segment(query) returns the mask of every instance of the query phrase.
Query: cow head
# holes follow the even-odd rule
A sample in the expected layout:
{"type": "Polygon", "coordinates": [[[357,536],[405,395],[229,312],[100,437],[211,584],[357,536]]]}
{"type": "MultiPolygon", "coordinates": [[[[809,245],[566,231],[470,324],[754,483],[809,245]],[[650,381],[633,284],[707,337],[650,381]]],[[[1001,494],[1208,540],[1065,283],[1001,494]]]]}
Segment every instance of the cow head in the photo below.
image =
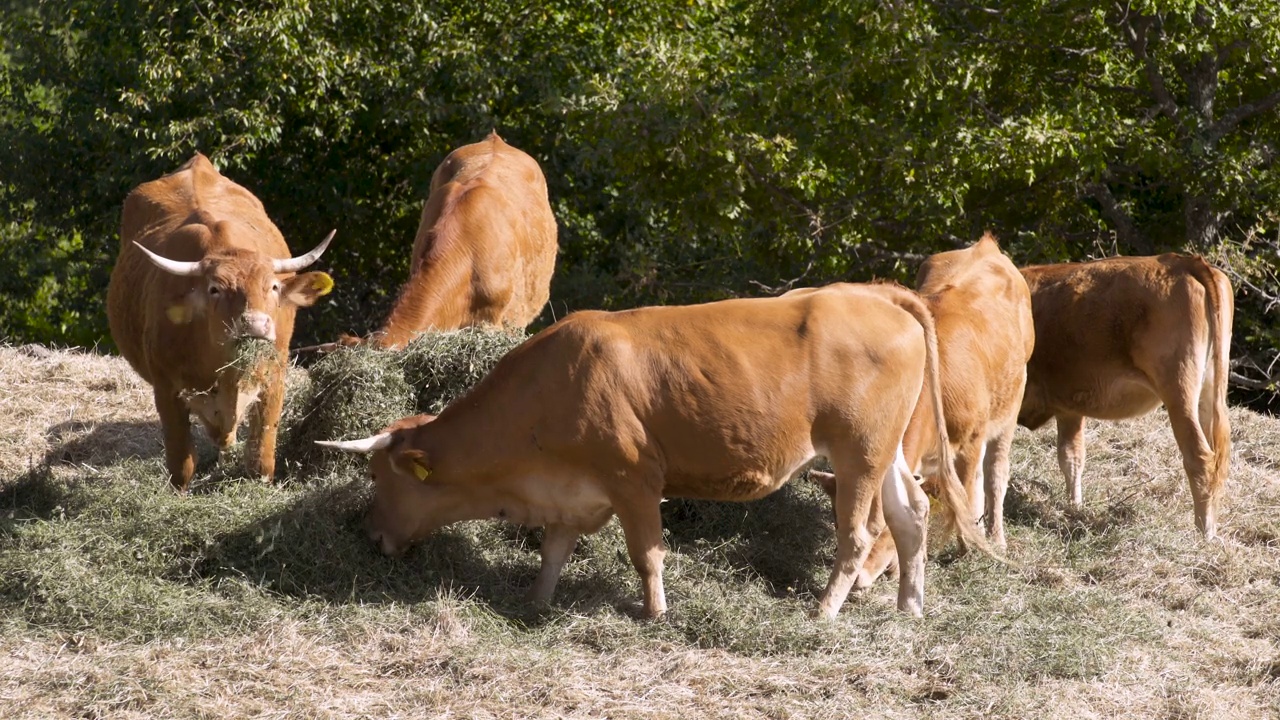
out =
{"type": "Polygon", "coordinates": [[[349,452],[370,455],[369,473],[374,486],[373,502],[365,521],[366,531],[386,556],[399,556],[410,546],[441,527],[471,515],[467,496],[445,480],[426,451],[416,447],[414,428],[424,425],[434,420],[434,416],[420,415],[400,421],[380,434],[359,440],[334,442],[318,441],[319,445],[349,452]]]}
{"type": "Polygon", "coordinates": [[[327,273],[315,272],[293,275],[316,261],[323,253],[334,236],[332,231],[316,248],[302,256],[286,259],[272,258],[260,252],[235,247],[211,252],[200,261],[178,261],[163,257],[138,244],[154,265],[171,274],[195,279],[190,290],[165,308],[166,317],[175,324],[185,324],[201,321],[207,324],[210,335],[220,346],[242,339],[276,340],[276,319],[281,309],[310,306],[333,288],[333,281],[327,273]]]}

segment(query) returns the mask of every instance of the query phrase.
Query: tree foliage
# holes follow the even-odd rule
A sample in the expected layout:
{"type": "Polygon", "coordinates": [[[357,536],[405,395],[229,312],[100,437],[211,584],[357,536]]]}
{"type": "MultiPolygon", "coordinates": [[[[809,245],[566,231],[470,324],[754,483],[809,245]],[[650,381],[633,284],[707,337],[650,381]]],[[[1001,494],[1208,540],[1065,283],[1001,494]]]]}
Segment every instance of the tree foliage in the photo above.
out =
{"type": "Polygon", "coordinates": [[[171,170],[198,149],[259,196],[296,249],[337,226],[340,238],[326,258],[339,284],[331,305],[305,315],[299,342],[330,339],[339,331],[365,332],[378,322],[405,276],[413,231],[435,165],[449,151],[494,129],[543,163],[560,227],[562,251],[553,293],[553,311],[767,293],[838,278],[909,277],[922,257],[994,230],[1018,264],[1175,250],[1204,253],[1229,269],[1238,288],[1237,355],[1240,387],[1266,388],[1280,339],[1276,326],[1277,197],[1280,0],[1234,2],[1034,0],[991,7],[964,1],[606,0],[496,3],[449,0],[281,0],[250,4],[140,0],[26,0],[0,16],[0,250],[20,270],[1,281],[0,333],[21,339],[89,344],[106,336],[101,298],[118,243],[115,226],[123,197],[132,186],[171,170]]]}

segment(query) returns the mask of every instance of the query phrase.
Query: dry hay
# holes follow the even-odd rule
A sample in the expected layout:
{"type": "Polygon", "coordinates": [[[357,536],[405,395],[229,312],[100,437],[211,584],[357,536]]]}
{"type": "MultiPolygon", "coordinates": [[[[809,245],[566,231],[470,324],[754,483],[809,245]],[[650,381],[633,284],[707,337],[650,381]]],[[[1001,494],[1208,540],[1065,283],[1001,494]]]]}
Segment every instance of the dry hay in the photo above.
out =
{"type": "Polygon", "coordinates": [[[148,457],[162,451],[151,387],[136,374],[124,359],[75,350],[53,351],[38,345],[0,346],[0,367],[5,368],[0,381],[0,416],[4,417],[0,438],[0,472],[12,475],[41,464],[97,465],[131,457],[148,457]]]}
{"type": "MultiPolygon", "coordinates": [[[[707,717],[1277,717],[1280,703],[1280,421],[1233,408],[1235,451],[1219,541],[1204,544],[1195,533],[1186,479],[1163,411],[1126,423],[1089,423],[1084,508],[1070,508],[1055,461],[1052,432],[1017,433],[1009,519],[1011,569],[973,558],[932,561],[926,571],[926,618],[916,621],[893,611],[893,583],[881,583],[851,600],[833,622],[805,618],[829,571],[833,553],[828,504],[815,488],[799,482],[755,504],[664,503],[669,615],[655,624],[635,621],[639,585],[616,522],[580,542],[550,608],[530,609],[519,598],[537,572],[537,533],[496,523],[459,523],[434,534],[401,560],[379,557],[359,530],[363,473],[319,473],[314,481],[275,487],[232,482],[179,498],[160,479],[159,436],[148,388],[121,360],[82,353],[0,350],[7,377],[0,389],[4,473],[0,481],[0,636],[0,717],[628,717],[677,718],[693,712],[707,717]],[[97,433],[121,446],[59,448],[51,430],[70,417],[83,425],[71,441],[97,433]],[[81,459],[49,476],[24,470],[63,451],[81,459]],[[150,442],[147,461],[128,459],[127,444],[150,442]]],[[[321,362],[379,364],[385,377],[366,377],[358,367],[324,377],[331,392],[358,390],[363,413],[434,410],[413,388],[434,371],[399,359],[372,355],[321,362]],[[386,387],[409,409],[386,411],[386,387]]],[[[310,433],[318,419],[299,412],[316,401],[314,377],[295,368],[285,411],[290,428],[310,433]]],[[[463,389],[505,351],[432,352],[463,389]]]]}
{"type": "Polygon", "coordinates": [[[479,381],[504,355],[526,339],[525,333],[481,328],[470,328],[456,331],[424,333],[400,351],[380,350],[368,345],[340,349],[328,354],[308,368],[308,380],[291,385],[287,399],[288,408],[281,422],[281,457],[289,468],[308,468],[307,472],[323,472],[330,464],[346,462],[338,454],[320,451],[313,441],[364,437],[377,432],[399,418],[418,413],[438,414],[444,407],[479,381]]]}
{"type": "MultiPolygon", "coordinates": [[[[402,351],[384,351],[363,347],[332,352],[307,369],[289,367],[284,411],[281,418],[278,451],[284,473],[298,476],[325,471],[331,464],[343,462],[336,454],[319,452],[312,441],[365,436],[404,416],[422,412],[435,413],[475,384],[499,359],[527,337],[522,333],[468,328],[462,331],[423,334],[402,351]]],[[[14,473],[38,466],[101,465],[129,458],[157,457],[164,448],[150,386],[122,359],[79,350],[50,350],[33,344],[19,347],[0,346],[0,364],[6,371],[0,382],[0,411],[5,417],[0,439],[0,471],[14,473]]],[[[248,371],[275,355],[270,343],[251,342],[238,344],[235,367],[248,371]]],[[[201,456],[214,457],[216,450],[198,427],[193,432],[201,456]]]]}

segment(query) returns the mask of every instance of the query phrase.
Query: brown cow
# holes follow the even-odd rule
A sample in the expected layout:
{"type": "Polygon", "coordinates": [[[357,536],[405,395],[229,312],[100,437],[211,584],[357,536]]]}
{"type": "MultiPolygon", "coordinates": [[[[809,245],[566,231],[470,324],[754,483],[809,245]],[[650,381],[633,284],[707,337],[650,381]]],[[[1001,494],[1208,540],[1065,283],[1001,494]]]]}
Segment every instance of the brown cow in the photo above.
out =
{"type": "MultiPolygon", "coordinates": [[[[549,202],[545,178],[535,159],[506,143],[494,131],[483,141],[456,149],[436,168],[414,243],[410,276],[382,328],[369,339],[380,348],[400,349],[425,329],[448,330],[483,324],[523,328],[534,320],[547,302],[557,251],[557,227],[549,202]]],[[[345,335],[339,343],[355,346],[362,340],[345,335]]]]}
{"type": "MultiPolygon", "coordinates": [[[[661,573],[664,554],[659,506],[663,497],[750,501],[773,492],[819,454],[830,458],[836,472],[837,557],[818,612],[833,617],[842,605],[880,527],[871,513],[873,501],[883,494],[884,516],[896,539],[901,568],[898,608],[920,615],[923,607],[924,535],[929,502],[904,465],[900,441],[924,382],[940,409],[935,333],[931,316],[916,294],[894,285],[839,285],[794,291],[778,298],[730,300],[700,305],[575,313],[533,337],[504,357],[481,383],[437,417],[408,418],[370,439],[323,444],[354,452],[370,452],[375,495],[368,519],[369,532],[385,553],[395,555],[441,526],[467,519],[496,518],[545,528],[541,570],[530,592],[533,600],[547,601],[580,534],[596,532],[616,512],[644,589],[644,613],[652,618],[666,610],[661,573]]],[[[943,490],[956,498],[961,517],[968,517],[958,481],[949,473],[943,490]]],[[[982,538],[969,522],[968,537],[981,547],[982,538]]]]}
{"type": "Polygon", "coordinates": [[[172,485],[185,491],[195,468],[188,413],[194,412],[222,450],[229,446],[246,411],[253,405],[246,462],[249,473],[269,477],[274,474],[276,430],[284,399],[284,369],[297,306],[309,306],[332,289],[333,281],[323,272],[294,275],[320,257],[334,233],[306,255],[291,259],[288,247],[258,199],[247,190],[221,175],[205,156],[197,154],[174,173],[136,187],[125,200],[121,223],[121,251],[109,283],[107,302],[109,323],[115,344],[134,369],[151,385],[164,434],[166,459],[172,485]],[[234,363],[240,342],[267,341],[265,360],[246,373],[234,363]]]}
{"type": "MultiPolygon", "coordinates": [[[[917,274],[917,288],[934,317],[938,338],[943,408],[948,436],[954,453],[955,470],[967,493],[972,517],[986,517],[988,535],[995,547],[1005,547],[1002,509],[1009,476],[1010,452],[1026,377],[1026,366],[1035,342],[1029,288],[1013,264],[1001,251],[995,239],[989,232],[970,248],[936,254],[925,260],[917,274]]],[[[904,457],[914,472],[935,477],[937,470],[935,419],[929,397],[922,392],[903,440],[904,457]]],[[[883,532],[857,581],[860,587],[872,582],[893,559],[892,536],[883,532]]],[[[828,473],[813,473],[829,494],[833,490],[828,473]]]]}
{"type": "Polygon", "coordinates": [[[1082,504],[1081,478],[1085,456],[1083,429],[1085,417],[1113,420],[1139,416],[1165,404],[1190,484],[1197,526],[1206,539],[1215,537],[1218,499],[1228,474],[1231,442],[1226,400],[1229,354],[1234,307],[1232,286],[1226,276],[1201,258],[1176,253],[1150,257],[1114,257],[1088,262],[1027,267],[1021,270],[1031,290],[1036,337],[1019,422],[1034,430],[1053,418],[1058,422],[1058,459],[1074,505],[1082,504]]]}

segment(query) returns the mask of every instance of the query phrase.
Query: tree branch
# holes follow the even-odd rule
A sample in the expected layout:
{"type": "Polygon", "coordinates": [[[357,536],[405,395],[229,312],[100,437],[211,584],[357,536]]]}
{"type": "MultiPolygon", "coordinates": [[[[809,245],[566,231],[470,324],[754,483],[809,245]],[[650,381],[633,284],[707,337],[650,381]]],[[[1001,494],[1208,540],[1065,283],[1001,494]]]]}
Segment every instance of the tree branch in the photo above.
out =
{"type": "Polygon", "coordinates": [[[1107,185],[1103,181],[1084,184],[1084,193],[1099,203],[1103,217],[1110,223],[1116,233],[1117,239],[1129,248],[1145,254],[1151,251],[1150,243],[1141,234],[1137,229],[1132,219],[1116,199],[1107,185]]]}
{"type": "Polygon", "coordinates": [[[1179,109],[1167,87],[1154,59],[1148,54],[1148,31],[1157,19],[1150,16],[1138,16],[1123,21],[1128,31],[1127,36],[1128,43],[1136,58],[1142,62],[1145,75],[1152,89],[1153,96],[1162,112],[1172,119],[1177,119],[1179,109]]]}
{"type": "Polygon", "coordinates": [[[1256,102],[1243,104],[1233,109],[1211,125],[1207,134],[1210,141],[1215,143],[1228,133],[1235,129],[1239,124],[1248,118],[1276,107],[1280,102],[1280,91],[1276,91],[1256,102]]]}

